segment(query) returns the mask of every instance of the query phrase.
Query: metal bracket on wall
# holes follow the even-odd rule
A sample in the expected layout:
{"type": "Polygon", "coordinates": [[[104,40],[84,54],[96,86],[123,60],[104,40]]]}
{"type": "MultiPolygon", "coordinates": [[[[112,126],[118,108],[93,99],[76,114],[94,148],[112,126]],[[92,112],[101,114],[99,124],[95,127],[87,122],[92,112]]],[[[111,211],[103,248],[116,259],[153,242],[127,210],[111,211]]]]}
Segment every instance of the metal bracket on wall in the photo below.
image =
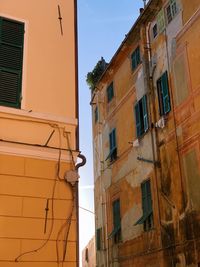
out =
{"type": "Polygon", "coordinates": [[[137,160],[142,161],[148,163],[154,164],[156,166],[160,168],[161,167],[161,163],[159,161],[155,161],[147,159],[141,157],[137,157],[137,160]]]}

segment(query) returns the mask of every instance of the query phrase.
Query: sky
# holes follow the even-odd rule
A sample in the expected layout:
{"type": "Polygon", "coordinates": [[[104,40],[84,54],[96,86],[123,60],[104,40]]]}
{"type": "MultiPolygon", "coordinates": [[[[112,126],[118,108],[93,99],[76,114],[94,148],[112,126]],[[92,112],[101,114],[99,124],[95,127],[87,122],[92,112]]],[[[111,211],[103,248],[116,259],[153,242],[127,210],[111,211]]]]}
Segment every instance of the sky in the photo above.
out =
{"type": "Polygon", "coordinates": [[[80,251],[82,251],[94,234],[94,221],[95,217],[93,213],[94,209],[94,198],[93,194],[94,190],[93,181],[93,163],[92,140],[92,128],[90,100],[91,96],[90,91],[86,83],[86,76],[94,67],[98,61],[102,56],[108,62],[109,62],[139,15],[139,8],[143,7],[143,0],[78,0],[78,35],[79,65],[79,115],[80,137],[80,147],[81,153],[85,155],[87,159],[87,162],[85,166],[79,169],[80,178],[79,183],[79,205],[81,208],[79,209],[80,219],[79,223],[80,231],[80,251]],[[85,209],[90,211],[83,210],[85,209]]]}

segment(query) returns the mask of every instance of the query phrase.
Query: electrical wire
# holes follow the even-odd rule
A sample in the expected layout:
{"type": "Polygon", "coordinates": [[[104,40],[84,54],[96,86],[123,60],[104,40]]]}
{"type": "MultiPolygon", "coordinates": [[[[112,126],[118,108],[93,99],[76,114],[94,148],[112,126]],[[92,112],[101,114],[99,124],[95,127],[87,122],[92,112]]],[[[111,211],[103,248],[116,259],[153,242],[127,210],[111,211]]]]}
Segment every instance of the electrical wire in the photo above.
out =
{"type": "Polygon", "coordinates": [[[51,208],[51,214],[52,216],[51,221],[51,225],[49,233],[47,238],[42,245],[37,248],[33,250],[27,251],[22,253],[18,256],[15,258],[15,262],[18,262],[20,258],[24,256],[25,255],[38,252],[40,250],[44,247],[45,247],[48,242],[49,241],[53,230],[55,218],[54,215],[54,202],[55,194],[56,182],[57,182],[55,178],[52,191],[52,196],[51,201],[52,199],[51,208]]]}
{"type": "MultiPolygon", "coordinates": [[[[61,162],[62,150],[62,145],[61,128],[57,125],[51,125],[51,127],[55,128],[58,130],[59,138],[59,151],[57,163],[56,177],[55,178],[52,190],[52,194],[51,201],[52,199],[51,206],[51,216],[52,214],[50,230],[47,238],[42,245],[35,249],[21,253],[20,255],[15,258],[15,262],[17,262],[24,256],[33,253],[35,253],[44,248],[49,241],[52,234],[55,219],[54,212],[54,206],[55,194],[56,184],[58,181],[68,183],[66,184],[71,186],[71,188],[73,197],[72,198],[72,206],[71,211],[69,216],[66,220],[64,224],[63,224],[58,232],[56,242],[57,263],[59,267],[60,260],[59,259],[59,248],[58,246],[59,238],[65,228],[64,239],[63,249],[62,262],[61,260],[62,265],[62,267],[66,257],[67,245],[68,238],[74,209],[76,199],[75,196],[75,186],[73,186],[69,183],[63,178],[61,178],[60,173],[61,162]]],[[[68,146],[72,158],[73,166],[74,171],[75,169],[75,162],[72,149],[71,148],[69,139],[68,135],[69,133],[63,131],[63,136],[66,137],[68,146]]]]}
{"type": "Polygon", "coordinates": [[[59,255],[60,257],[59,252],[59,247],[58,245],[60,241],[60,236],[65,228],[66,226],[67,228],[65,233],[65,237],[64,241],[65,241],[63,248],[63,255],[61,263],[62,262],[64,262],[66,253],[67,245],[66,245],[68,238],[71,222],[74,208],[75,196],[74,191],[74,187],[72,188],[73,192],[72,205],[70,214],[62,226],[61,226],[59,231],[58,232],[56,241],[56,245],[57,261],[58,265],[60,263],[59,255]],[[68,226],[70,227],[67,227],[68,226]]]}
{"type": "Polygon", "coordinates": [[[54,181],[53,187],[52,190],[52,194],[51,201],[52,199],[51,206],[51,214],[52,216],[51,221],[51,225],[49,233],[47,238],[42,245],[35,249],[28,251],[22,253],[15,258],[15,262],[17,262],[21,259],[20,258],[28,254],[35,253],[42,249],[42,248],[46,246],[46,245],[49,241],[53,230],[55,218],[54,213],[54,209],[55,191],[56,187],[57,179],[60,181],[64,181],[65,180],[60,177],[60,171],[61,153],[61,145],[62,145],[61,141],[61,137],[60,128],[56,125],[51,125],[51,127],[56,128],[58,129],[59,133],[59,153],[57,167],[56,178],[54,181]]]}

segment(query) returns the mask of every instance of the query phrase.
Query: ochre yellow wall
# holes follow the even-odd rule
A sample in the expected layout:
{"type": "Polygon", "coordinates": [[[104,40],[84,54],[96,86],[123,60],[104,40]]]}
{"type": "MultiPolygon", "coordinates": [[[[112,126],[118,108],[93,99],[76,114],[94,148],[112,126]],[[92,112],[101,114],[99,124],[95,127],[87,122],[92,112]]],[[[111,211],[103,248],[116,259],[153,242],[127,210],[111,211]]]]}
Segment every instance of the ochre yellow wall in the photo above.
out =
{"type": "MultiPolygon", "coordinates": [[[[65,221],[70,214],[72,207],[72,193],[70,187],[64,182],[56,181],[55,194],[53,198],[54,212],[54,227],[50,239],[44,247],[37,252],[28,254],[19,258],[19,263],[14,262],[16,257],[27,251],[36,249],[42,245],[48,237],[50,231],[52,219],[52,204],[51,200],[56,176],[56,168],[57,162],[45,160],[5,155],[0,155],[0,266],[35,266],[56,267],[56,241],[58,233],[65,221]],[[49,206],[46,235],[44,233],[45,215],[45,211],[47,199],[49,199],[49,206]]],[[[65,266],[76,266],[76,218],[74,209],[73,217],[70,228],[67,248],[66,261],[65,266]]],[[[71,168],[70,163],[62,163],[60,175],[63,176],[63,173],[71,168]]],[[[62,253],[63,242],[59,242],[59,252],[62,253]]]]}

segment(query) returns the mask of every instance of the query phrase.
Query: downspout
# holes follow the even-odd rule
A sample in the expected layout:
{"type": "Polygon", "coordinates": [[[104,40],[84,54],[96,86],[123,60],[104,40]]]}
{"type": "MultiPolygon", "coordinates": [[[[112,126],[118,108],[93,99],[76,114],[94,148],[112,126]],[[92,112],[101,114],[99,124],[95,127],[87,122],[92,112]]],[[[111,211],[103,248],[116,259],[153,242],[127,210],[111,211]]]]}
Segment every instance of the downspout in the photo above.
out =
{"type": "Polygon", "coordinates": [[[153,85],[153,77],[152,77],[155,70],[155,69],[156,68],[152,69],[152,73],[150,73],[150,64],[151,54],[150,39],[149,35],[150,23],[149,21],[148,25],[143,27],[143,44],[145,45],[144,49],[145,61],[145,67],[146,81],[148,100],[149,120],[151,139],[152,153],[154,165],[154,169],[156,192],[157,206],[158,214],[159,228],[160,242],[161,248],[162,246],[161,224],[160,204],[159,191],[158,184],[159,186],[158,178],[160,175],[160,168],[158,164],[154,164],[157,162],[160,162],[160,155],[158,147],[158,139],[157,130],[152,126],[155,125],[156,118],[155,101],[155,97],[153,85]],[[152,109],[151,106],[151,102],[152,104],[152,109]]]}
{"type": "MultiPolygon", "coordinates": [[[[101,212],[102,220],[101,224],[102,226],[103,252],[103,256],[104,266],[109,266],[108,264],[109,262],[108,253],[108,242],[107,235],[108,237],[107,224],[107,215],[106,204],[105,189],[102,185],[102,174],[101,159],[101,155],[97,152],[99,151],[95,151],[96,155],[97,154],[99,162],[100,162],[100,183],[101,201],[101,212]],[[104,227],[104,221],[105,223],[105,230],[104,227]],[[105,254],[106,252],[106,256],[105,254]]],[[[102,134],[101,130],[99,126],[101,123],[101,114],[103,114],[101,111],[101,105],[99,104],[102,104],[101,99],[101,97],[99,101],[99,93],[100,89],[96,87],[95,90],[97,89],[99,91],[95,91],[94,93],[91,101],[90,104],[94,104],[93,101],[96,96],[96,104],[98,105],[99,109],[99,113],[98,130],[98,134],[102,134]]],[[[98,140],[100,148],[101,146],[102,148],[102,137],[100,138],[99,136],[98,140]]],[[[96,221],[95,220],[95,225],[97,225],[96,221]]]]}

